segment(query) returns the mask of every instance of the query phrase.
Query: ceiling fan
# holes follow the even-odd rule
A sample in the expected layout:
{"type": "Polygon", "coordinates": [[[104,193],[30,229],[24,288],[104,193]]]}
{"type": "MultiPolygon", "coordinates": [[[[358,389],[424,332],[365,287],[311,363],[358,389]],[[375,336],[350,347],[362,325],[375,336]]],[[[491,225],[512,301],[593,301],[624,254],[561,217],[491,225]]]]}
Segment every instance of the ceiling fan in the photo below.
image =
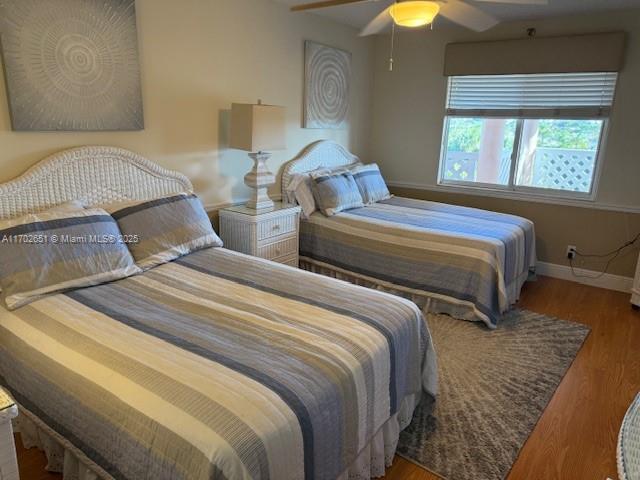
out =
{"type": "MultiPolygon", "coordinates": [[[[397,0],[325,0],[290,7],[292,11],[300,11],[317,9],[343,5],[377,1],[386,6],[359,34],[365,36],[378,33],[386,28],[390,24],[413,28],[424,26],[432,23],[436,16],[441,15],[453,22],[475,31],[485,31],[498,24],[499,20],[473,5],[462,0],[405,1],[397,0]]],[[[549,0],[475,0],[481,2],[528,5],[547,5],[549,0]]]]}

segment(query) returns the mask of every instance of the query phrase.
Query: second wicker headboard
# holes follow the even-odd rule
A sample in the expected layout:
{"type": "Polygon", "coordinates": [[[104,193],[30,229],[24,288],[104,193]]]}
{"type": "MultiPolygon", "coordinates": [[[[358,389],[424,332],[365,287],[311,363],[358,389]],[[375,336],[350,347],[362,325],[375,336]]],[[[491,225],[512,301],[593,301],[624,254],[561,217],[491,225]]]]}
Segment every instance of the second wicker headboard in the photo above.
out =
{"type": "Polygon", "coordinates": [[[327,140],[323,140],[311,144],[304,149],[301,153],[292,160],[285,164],[282,175],[282,186],[283,198],[287,198],[286,189],[294,174],[308,172],[320,168],[334,168],[342,166],[349,166],[359,162],[358,157],[354,155],[341,145],[335,142],[327,140]]]}

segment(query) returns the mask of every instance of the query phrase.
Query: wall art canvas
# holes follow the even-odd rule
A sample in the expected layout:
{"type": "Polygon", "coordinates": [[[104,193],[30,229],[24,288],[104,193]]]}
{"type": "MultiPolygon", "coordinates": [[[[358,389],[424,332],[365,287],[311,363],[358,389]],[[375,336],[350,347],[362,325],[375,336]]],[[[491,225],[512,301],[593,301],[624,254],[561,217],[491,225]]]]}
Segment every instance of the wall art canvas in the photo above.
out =
{"type": "Polygon", "coordinates": [[[304,128],[340,129],[347,127],[350,98],[351,54],[346,51],[309,41],[305,41],[305,97],[304,128]]]}
{"type": "Polygon", "coordinates": [[[119,131],[142,130],[144,126],[137,39],[135,0],[0,0],[0,38],[12,127],[18,131],[119,131]]]}

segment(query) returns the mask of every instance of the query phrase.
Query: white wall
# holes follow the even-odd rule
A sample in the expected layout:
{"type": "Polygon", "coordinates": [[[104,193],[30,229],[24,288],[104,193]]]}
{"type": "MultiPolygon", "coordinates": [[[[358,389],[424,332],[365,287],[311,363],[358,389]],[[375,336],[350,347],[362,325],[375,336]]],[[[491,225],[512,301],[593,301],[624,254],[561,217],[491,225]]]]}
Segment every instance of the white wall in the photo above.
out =
{"type": "Polygon", "coordinates": [[[400,34],[396,41],[395,67],[393,72],[388,72],[389,36],[379,36],[376,41],[376,50],[374,90],[374,118],[372,144],[376,160],[382,163],[389,180],[431,186],[436,186],[446,94],[447,79],[443,75],[444,50],[447,43],[458,41],[474,41],[526,37],[526,27],[536,27],[539,36],[625,30],[628,34],[628,46],[625,66],[619,77],[617,96],[611,119],[602,172],[596,203],[610,205],[640,207],[640,136],[638,132],[640,105],[640,9],[599,15],[563,17],[536,21],[506,23],[482,34],[455,27],[436,24],[433,31],[408,32],[400,34]]]}
{"type": "Polygon", "coordinates": [[[4,80],[0,74],[0,182],[13,178],[47,155],[69,147],[91,144],[115,145],[133,150],[169,168],[181,171],[191,177],[197,191],[208,206],[242,200],[248,194],[241,178],[253,165],[246,153],[226,149],[228,110],[232,102],[254,102],[259,98],[268,103],[286,106],[288,115],[287,150],[274,153],[271,163],[274,172],[308,143],[321,138],[330,138],[345,144],[358,154],[366,156],[369,151],[373,49],[374,39],[360,39],[353,29],[314,15],[290,13],[286,6],[267,0],[137,0],[138,30],[146,129],[140,132],[105,133],[20,133],[11,131],[4,80]],[[339,131],[301,129],[303,90],[303,45],[305,38],[349,50],[353,55],[353,68],[350,128],[339,131]]]}

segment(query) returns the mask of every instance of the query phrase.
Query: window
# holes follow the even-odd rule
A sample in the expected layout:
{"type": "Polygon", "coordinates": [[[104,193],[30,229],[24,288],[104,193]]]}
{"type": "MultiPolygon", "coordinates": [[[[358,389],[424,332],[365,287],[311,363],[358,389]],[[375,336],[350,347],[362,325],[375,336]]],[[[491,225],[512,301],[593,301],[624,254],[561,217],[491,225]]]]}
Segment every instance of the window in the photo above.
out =
{"type": "Polygon", "coordinates": [[[584,198],[592,198],[602,142],[613,100],[617,77],[617,73],[573,73],[566,74],[503,75],[450,77],[439,177],[439,184],[445,184],[584,198]]]}

